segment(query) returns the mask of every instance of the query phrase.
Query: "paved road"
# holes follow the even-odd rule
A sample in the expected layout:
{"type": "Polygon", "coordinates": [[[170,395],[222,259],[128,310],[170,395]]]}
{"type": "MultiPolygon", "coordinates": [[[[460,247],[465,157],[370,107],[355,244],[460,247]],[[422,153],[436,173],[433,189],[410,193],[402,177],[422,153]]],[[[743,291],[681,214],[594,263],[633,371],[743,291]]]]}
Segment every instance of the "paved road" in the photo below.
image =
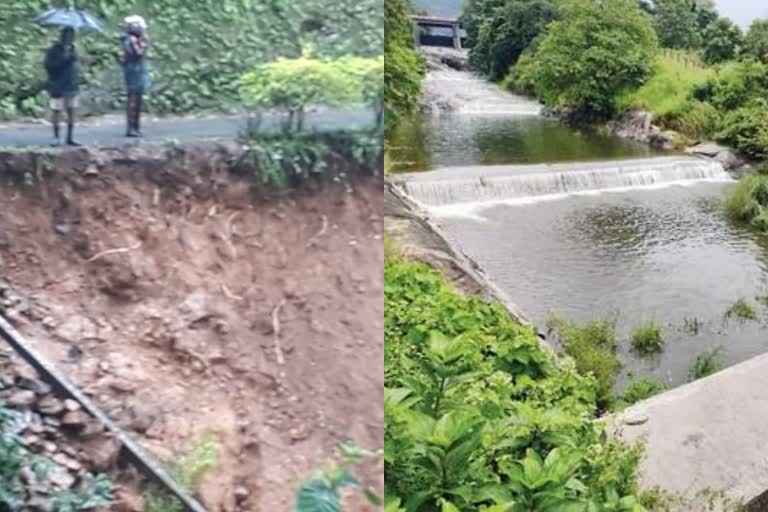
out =
{"type": "MultiPolygon", "coordinates": [[[[142,123],[142,130],[145,136],[144,140],[159,142],[174,139],[182,142],[205,139],[233,139],[237,137],[246,122],[244,116],[217,116],[202,118],[148,119],[142,123]]],[[[306,128],[324,131],[344,129],[349,130],[373,126],[373,113],[365,111],[340,110],[315,113],[308,116],[306,128]]],[[[7,125],[0,125],[0,147],[39,146],[47,146],[52,141],[52,130],[48,124],[28,123],[12,123],[7,125]]],[[[75,138],[78,142],[88,145],[111,144],[134,140],[125,138],[125,126],[119,117],[113,116],[101,120],[91,121],[75,129],[75,138]]],[[[262,128],[265,132],[278,130],[278,118],[273,115],[266,115],[263,120],[262,128]]]]}

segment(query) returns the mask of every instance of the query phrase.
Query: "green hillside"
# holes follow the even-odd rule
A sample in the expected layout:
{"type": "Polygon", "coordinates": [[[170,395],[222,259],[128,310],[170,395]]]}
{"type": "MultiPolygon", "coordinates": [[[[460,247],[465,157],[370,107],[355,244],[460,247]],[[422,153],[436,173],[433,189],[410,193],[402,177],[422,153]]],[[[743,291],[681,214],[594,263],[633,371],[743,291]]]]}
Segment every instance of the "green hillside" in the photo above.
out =
{"type": "MultiPolygon", "coordinates": [[[[383,6],[376,0],[199,0],[80,0],[77,5],[94,13],[105,22],[106,32],[78,35],[78,47],[81,55],[83,110],[90,114],[107,112],[122,108],[123,83],[120,62],[119,37],[123,18],[130,14],[140,14],[147,19],[153,44],[149,56],[149,65],[154,86],[147,98],[147,108],[154,113],[184,113],[205,110],[223,110],[238,104],[238,78],[257,64],[272,60],[279,56],[298,56],[304,43],[314,43],[321,55],[381,55],[383,46],[383,6]]],[[[42,62],[45,49],[57,35],[55,30],[36,27],[32,21],[35,15],[51,7],[51,0],[22,0],[0,4],[0,109],[0,118],[44,115],[46,102],[42,62]]]]}

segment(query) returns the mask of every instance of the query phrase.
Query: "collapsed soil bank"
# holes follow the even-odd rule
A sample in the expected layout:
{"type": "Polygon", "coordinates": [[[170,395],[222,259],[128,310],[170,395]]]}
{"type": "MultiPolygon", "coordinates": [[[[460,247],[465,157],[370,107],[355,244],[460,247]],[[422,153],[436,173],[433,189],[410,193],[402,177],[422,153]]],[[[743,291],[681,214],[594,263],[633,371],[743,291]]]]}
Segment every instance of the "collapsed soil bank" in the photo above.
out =
{"type": "MultiPolygon", "coordinates": [[[[228,171],[229,150],[221,145],[180,148],[113,148],[57,154],[53,157],[19,151],[0,159],[0,204],[0,267],[3,277],[24,301],[1,311],[123,428],[133,431],[146,448],[166,461],[204,431],[219,434],[221,464],[206,476],[198,493],[208,510],[278,511],[291,509],[296,482],[316,469],[340,442],[352,441],[371,450],[383,447],[383,243],[383,209],[380,179],[360,177],[316,186],[314,190],[275,195],[254,193],[252,179],[233,177],[228,171]]],[[[363,469],[364,481],[382,490],[383,465],[373,464],[363,469]]],[[[367,510],[363,504],[354,503],[352,510],[367,510]]]]}

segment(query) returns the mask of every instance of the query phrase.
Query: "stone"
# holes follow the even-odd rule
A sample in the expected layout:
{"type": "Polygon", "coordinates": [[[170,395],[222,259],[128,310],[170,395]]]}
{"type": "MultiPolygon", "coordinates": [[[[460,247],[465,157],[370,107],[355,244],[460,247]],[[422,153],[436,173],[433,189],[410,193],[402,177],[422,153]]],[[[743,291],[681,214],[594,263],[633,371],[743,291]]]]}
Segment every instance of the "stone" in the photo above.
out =
{"type": "Polygon", "coordinates": [[[50,416],[57,416],[62,413],[65,409],[64,405],[61,400],[59,400],[52,396],[46,396],[40,400],[37,404],[37,410],[42,414],[50,416]]]}
{"type": "Polygon", "coordinates": [[[702,143],[692,147],[686,149],[686,153],[687,152],[691,154],[704,156],[712,158],[716,157],[719,154],[724,151],[729,151],[729,148],[720,145],[715,143],[708,142],[706,143],[702,143]]]}
{"type": "Polygon", "coordinates": [[[631,415],[624,418],[623,421],[624,424],[630,426],[636,426],[645,424],[648,420],[648,417],[644,415],[631,415]]]}
{"type": "Polygon", "coordinates": [[[242,486],[238,486],[234,491],[234,495],[237,503],[240,504],[247,500],[250,495],[250,491],[246,487],[242,486]]]}
{"type": "Polygon", "coordinates": [[[85,425],[89,423],[90,417],[82,411],[70,411],[65,414],[61,419],[61,425],[67,427],[76,428],[80,428],[85,427],[85,425]]]}
{"type": "Polygon", "coordinates": [[[76,483],[76,477],[70,474],[66,469],[60,468],[54,468],[48,472],[47,479],[53,486],[60,490],[66,490],[71,488],[76,483]]]}
{"type": "Polygon", "coordinates": [[[102,436],[89,441],[83,445],[83,450],[87,455],[87,460],[92,470],[99,472],[106,472],[112,469],[116,463],[122,447],[121,443],[115,438],[108,436],[102,436]]]}
{"type": "Polygon", "coordinates": [[[36,399],[36,395],[34,391],[28,390],[20,390],[13,394],[8,400],[8,404],[13,407],[17,407],[20,408],[24,407],[28,407],[35,403],[36,399]]]}
{"type": "Polygon", "coordinates": [[[741,167],[745,162],[740,158],[733,152],[727,149],[717,154],[715,160],[721,163],[725,169],[729,171],[741,167]]]}
{"type": "Polygon", "coordinates": [[[16,365],[13,370],[15,377],[21,380],[36,380],[38,377],[37,373],[32,367],[24,365],[16,365]]]}
{"type": "Polygon", "coordinates": [[[67,411],[72,412],[73,412],[81,410],[81,406],[77,401],[70,399],[66,399],[64,402],[64,406],[67,411]]]}
{"type": "Polygon", "coordinates": [[[134,493],[122,487],[117,487],[110,510],[117,512],[144,512],[146,509],[146,505],[143,496],[140,494],[134,493]]]}
{"type": "Polygon", "coordinates": [[[67,223],[63,223],[61,224],[57,224],[55,227],[55,231],[59,234],[63,235],[67,235],[71,233],[72,231],[72,225],[67,223]]]}
{"type": "Polygon", "coordinates": [[[126,379],[115,377],[107,381],[108,386],[115,391],[123,393],[132,393],[137,390],[138,386],[135,382],[130,381],[126,379]]]}

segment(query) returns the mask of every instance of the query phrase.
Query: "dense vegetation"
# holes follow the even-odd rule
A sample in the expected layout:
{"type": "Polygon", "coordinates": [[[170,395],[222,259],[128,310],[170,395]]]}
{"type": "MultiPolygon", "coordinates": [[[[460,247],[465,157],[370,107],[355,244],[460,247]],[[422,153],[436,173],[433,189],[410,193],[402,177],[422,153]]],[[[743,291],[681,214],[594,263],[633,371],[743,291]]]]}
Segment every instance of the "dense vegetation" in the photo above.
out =
{"type": "Polygon", "coordinates": [[[384,0],[385,16],[384,21],[385,33],[384,50],[385,72],[385,118],[388,126],[393,126],[401,117],[414,111],[419,100],[421,88],[421,80],[424,72],[422,60],[414,48],[412,23],[410,18],[411,10],[408,0],[384,0]]]}
{"type": "Polygon", "coordinates": [[[636,470],[640,452],[607,439],[601,425],[591,420],[597,412],[598,389],[594,377],[580,375],[571,364],[542,349],[533,331],[512,321],[502,306],[459,294],[444,282],[442,275],[422,264],[408,262],[389,256],[385,268],[385,458],[387,511],[486,511],[491,512],[584,510],[643,511],[637,499],[636,470]]]}
{"type": "Polygon", "coordinates": [[[546,36],[530,57],[519,61],[517,68],[517,83],[521,87],[532,91],[548,105],[590,112],[605,116],[614,112],[615,98],[621,91],[641,85],[650,72],[651,63],[657,47],[657,38],[650,19],[638,6],[635,0],[607,0],[599,3],[592,0],[567,0],[561,5],[558,18],[549,25],[546,36]]]}
{"type": "MultiPolygon", "coordinates": [[[[383,10],[380,2],[373,0],[304,0],[297,2],[282,0],[257,1],[253,0],[80,0],[76,5],[91,11],[105,21],[106,32],[82,34],[78,39],[84,85],[83,90],[84,109],[90,113],[110,111],[121,106],[123,88],[118,35],[125,15],[140,13],[147,19],[153,43],[149,57],[154,86],[147,98],[148,109],[160,113],[180,113],[201,110],[220,110],[239,105],[239,80],[241,75],[258,65],[282,57],[298,57],[307,44],[314,44],[322,58],[349,55],[372,57],[381,55],[383,40],[383,10]]],[[[21,115],[39,116],[45,113],[44,74],[42,63],[44,50],[57,35],[54,30],[37,27],[32,21],[35,15],[51,7],[50,0],[22,0],[0,4],[0,109],[0,118],[21,115]]]]}

